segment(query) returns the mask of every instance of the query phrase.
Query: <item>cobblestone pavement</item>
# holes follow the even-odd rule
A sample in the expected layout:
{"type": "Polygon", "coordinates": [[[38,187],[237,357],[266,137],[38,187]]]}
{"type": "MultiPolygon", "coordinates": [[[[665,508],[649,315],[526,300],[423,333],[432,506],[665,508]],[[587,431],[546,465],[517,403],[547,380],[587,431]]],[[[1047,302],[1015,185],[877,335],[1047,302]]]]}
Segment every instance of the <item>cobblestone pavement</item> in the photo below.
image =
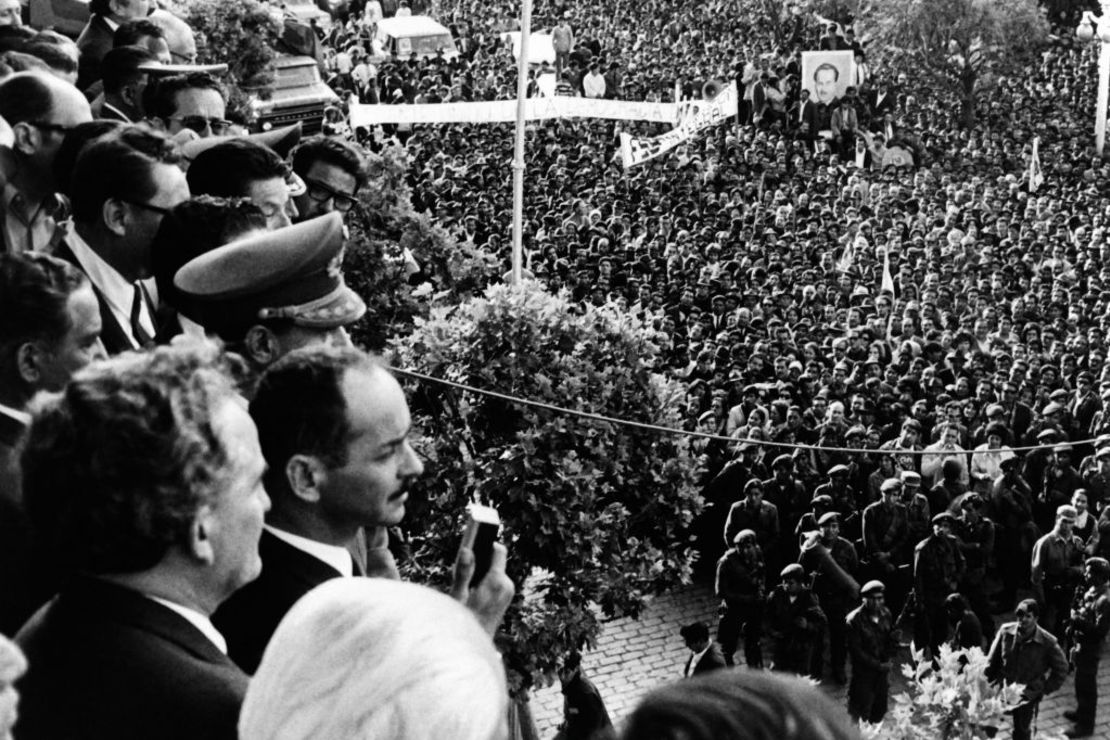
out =
{"type": "MultiPolygon", "coordinates": [[[[586,674],[597,686],[615,723],[619,722],[630,713],[642,695],[651,689],[680,677],[689,654],[677,632],[682,625],[698,620],[706,621],[715,633],[717,601],[708,585],[697,584],[678,591],[658,597],[646,609],[639,620],[617,619],[606,623],[596,649],[584,655],[583,664],[586,674]]],[[[1038,730],[1059,735],[1071,727],[1071,723],[1064,719],[1063,712],[1075,706],[1073,682],[1070,676],[1063,688],[1042,702],[1038,724],[1038,730]]],[[[534,691],[532,699],[532,710],[543,740],[554,737],[562,712],[562,697],[557,681],[554,686],[534,691]]],[[[1110,659],[1101,661],[1099,681],[1101,703],[1094,738],[1110,739],[1110,709],[1106,697],[1110,697],[1110,659]]],[[[826,682],[830,694],[846,705],[846,688],[826,682]]],[[[1007,740],[1010,736],[1008,730],[998,734],[999,740],[1007,740]]],[[[899,681],[900,674],[894,671],[891,681],[899,681]]],[[[742,662],[743,649],[737,652],[737,660],[742,662]]]]}

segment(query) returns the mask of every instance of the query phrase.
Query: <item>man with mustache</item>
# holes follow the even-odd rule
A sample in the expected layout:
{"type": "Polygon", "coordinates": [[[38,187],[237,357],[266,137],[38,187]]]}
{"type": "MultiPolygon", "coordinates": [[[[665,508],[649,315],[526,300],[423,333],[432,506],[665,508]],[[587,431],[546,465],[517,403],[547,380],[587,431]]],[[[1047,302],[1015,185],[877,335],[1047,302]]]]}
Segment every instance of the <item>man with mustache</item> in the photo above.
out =
{"type": "MultiPolygon", "coordinates": [[[[272,635],[282,618],[298,599],[314,587],[332,578],[397,574],[386,546],[385,528],[401,523],[410,485],[423,471],[423,464],[409,443],[410,413],[401,386],[377,359],[348,346],[316,346],[295,350],[271,365],[262,376],[249,408],[268,468],[264,480],[273,502],[259,546],[263,567],[260,579],[221,606],[213,620],[228,641],[229,655],[244,671],[253,674],[272,635]],[[370,545],[368,563],[359,562],[351,553],[358,550],[362,529],[370,545]]],[[[472,593],[458,585],[469,583],[474,561],[468,551],[460,553],[453,595],[468,605],[492,635],[514,591],[504,571],[504,549],[472,593]]]]}

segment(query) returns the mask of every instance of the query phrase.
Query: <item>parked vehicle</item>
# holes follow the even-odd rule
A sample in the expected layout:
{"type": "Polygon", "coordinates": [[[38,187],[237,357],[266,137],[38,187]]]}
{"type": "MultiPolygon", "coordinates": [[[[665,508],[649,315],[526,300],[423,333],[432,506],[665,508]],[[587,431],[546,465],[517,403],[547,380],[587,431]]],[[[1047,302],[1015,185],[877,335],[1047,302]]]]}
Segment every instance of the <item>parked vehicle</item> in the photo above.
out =
{"type": "Polygon", "coordinates": [[[441,51],[445,59],[455,59],[459,54],[455,40],[448,29],[428,16],[388,17],[377,22],[377,31],[372,43],[373,48],[372,59],[379,61],[395,56],[400,59],[435,57],[441,51]]]}
{"type": "Polygon", "coordinates": [[[256,115],[255,129],[263,131],[300,122],[307,136],[321,131],[325,108],[339,103],[339,96],[322,80],[316,60],[307,56],[280,56],[275,62],[275,79],[272,89],[268,94],[253,98],[251,105],[256,115]]]}
{"type": "Polygon", "coordinates": [[[326,31],[332,26],[332,15],[318,7],[315,0],[282,0],[280,7],[285,15],[309,27],[314,20],[319,28],[326,31]]]}

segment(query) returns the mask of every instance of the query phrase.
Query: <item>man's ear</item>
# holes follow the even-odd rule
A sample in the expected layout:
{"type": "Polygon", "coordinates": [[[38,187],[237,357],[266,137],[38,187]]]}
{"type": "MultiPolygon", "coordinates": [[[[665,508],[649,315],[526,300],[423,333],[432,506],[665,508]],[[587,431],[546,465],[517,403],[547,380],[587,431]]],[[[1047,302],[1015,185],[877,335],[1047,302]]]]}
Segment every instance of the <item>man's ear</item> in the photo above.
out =
{"type": "Polygon", "coordinates": [[[210,504],[205,504],[199,509],[190,526],[187,547],[191,556],[207,565],[212,565],[215,561],[215,549],[211,540],[218,530],[219,523],[210,504]]]}
{"type": "Polygon", "coordinates": [[[13,150],[17,151],[24,155],[28,156],[33,154],[40,148],[42,141],[42,135],[38,128],[28,122],[22,122],[15,124],[12,128],[14,142],[12,146],[13,150]]]}
{"type": "Polygon", "coordinates": [[[321,491],[327,480],[328,474],[326,468],[319,458],[313,455],[295,454],[286,462],[285,471],[286,478],[290,489],[295,497],[307,503],[318,503],[321,498],[321,491]]]}
{"type": "Polygon", "coordinates": [[[25,342],[16,349],[15,360],[17,372],[21,380],[31,387],[37,387],[41,379],[41,349],[36,342],[25,342]]]}
{"type": "Polygon", "coordinates": [[[125,236],[127,231],[127,210],[123,202],[113,198],[109,198],[102,204],[101,213],[101,217],[102,225],[115,235],[121,237],[125,236]]]}
{"type": "Polygon", "coordinates": [[[256,324],[249,329],[244,339],[244,345],[248,355],[257,364],[264,367],[270,365],[278,359],[281,353],[281,347],[276,335],[269,327],[256,324]]]}

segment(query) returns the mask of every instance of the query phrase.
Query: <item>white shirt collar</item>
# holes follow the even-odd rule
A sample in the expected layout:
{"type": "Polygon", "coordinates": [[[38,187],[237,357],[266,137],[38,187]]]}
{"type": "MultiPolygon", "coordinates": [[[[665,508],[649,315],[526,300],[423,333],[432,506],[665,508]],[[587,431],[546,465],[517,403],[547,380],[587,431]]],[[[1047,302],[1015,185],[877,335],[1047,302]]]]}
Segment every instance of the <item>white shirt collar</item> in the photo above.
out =
{"type": "Polygon", "coordinates": [[[326,544],[284,531],[267,524],[263,526],[266,530],[279,539],[296,548],[320,560],[336,570],[344,577],[353,577],[353,561],[350,552],[345,548],[326,544]]]}
{"type": "Polygon", "coordinates": [[[195,610],[164,599],[146,594],[148,598],[172,610],[188,621],[210,640],[222,653],[227,654],[227,644],[225,639],[206,616],[195,610]]]}
{"type": "Polygon", "coordinates": [[[11,418],[12,418],[26,426],[30,425],[32,419],[31,414],[23,410],[17,409],[0,403],[0,413],[11,418]]]}
{"type": "MultiPolygon", "coordinates": [[[[108,303],[113,315],[135,350],[141,346],[132,334],[130,312],[134,296],[134,284],[129,282],[93,250],[74,228],[69,233],[67,240],[76,259],[83,270],[108,303]]],[[[140,323],[152,337],[155,333],[154,325],[145,301],[142,301],[140,311],[140,323]]]]}
{"type": "Polygon", "coordinates": [[[689,673],[692,674],[701,659],[710,649],[712,645],[712,641],[710,641],[703,650],[693,655],[689,664],[689,673]]]}

